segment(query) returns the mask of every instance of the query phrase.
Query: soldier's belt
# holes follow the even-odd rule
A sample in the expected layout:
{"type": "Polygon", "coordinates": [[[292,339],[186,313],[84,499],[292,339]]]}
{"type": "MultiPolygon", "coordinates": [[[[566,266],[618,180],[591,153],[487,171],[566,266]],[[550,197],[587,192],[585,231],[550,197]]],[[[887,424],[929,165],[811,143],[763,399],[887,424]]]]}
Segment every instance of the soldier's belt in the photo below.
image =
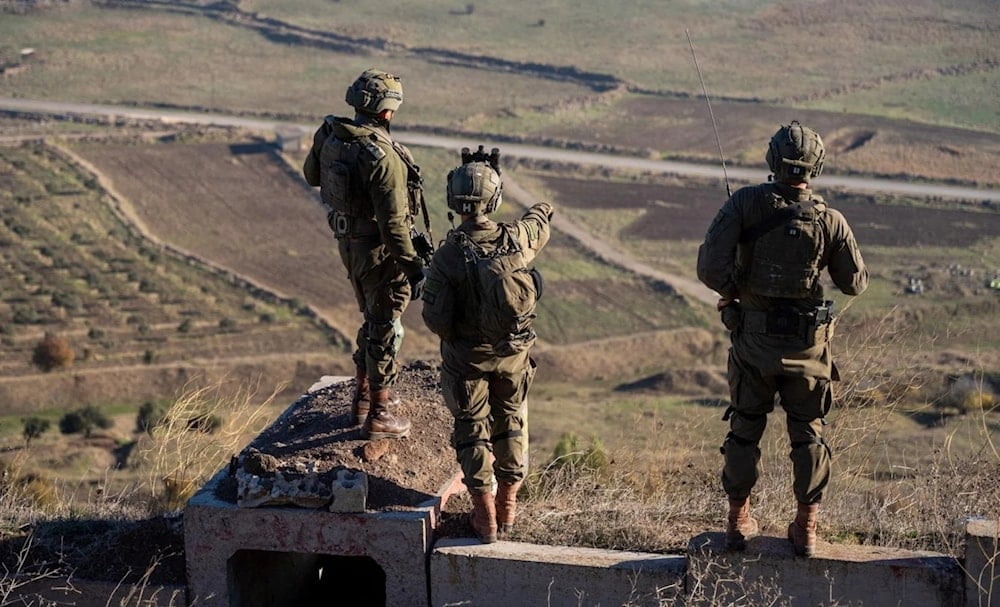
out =
{"type": "Polygon", "coordinates": [[[755,333],[776,336],[801,338],[809,345],[825,342],[832,338],[834,327],[834,317],[828,314],[804,313],[786,310],[749,310],[743,309],[742,314],[741,330],[748,333],[755,333]]]}
{"type": "Polygon", "coordinates": [[[351,239],[368,240],[379,237],[379,232],[377,223],[367,218],[354,217],[340,211],[331,211],[328,215],[328,222],[331,229],[337,239],[351,239]]]}

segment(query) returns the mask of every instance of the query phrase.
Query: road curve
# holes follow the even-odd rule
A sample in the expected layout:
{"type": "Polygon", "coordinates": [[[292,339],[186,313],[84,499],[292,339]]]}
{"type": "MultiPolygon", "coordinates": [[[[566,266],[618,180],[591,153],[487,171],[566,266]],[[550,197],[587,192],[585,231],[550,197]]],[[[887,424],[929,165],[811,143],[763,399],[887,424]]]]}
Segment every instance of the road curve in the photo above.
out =
{"type": "MultiPolygon", "coordinates": [[[[696,177],[724,179],[721,166],[659,160],[531,145],[464,140],[459,138],[407,132],[397,129],[393,136],[403,144],[458,150],[463,147],[474,147],[481,144],[487,147],[502,147],[506,156],[626,169],[640,170],[696,177]]],[[[186,123],[225,126],[272,131],[279,127],[297,127],[311,134],[318,124],[304,125],[284,121],[213,114],[107,105],[61,102],[43,100],[0,97],[0,110],[54,114],[69,114],[115,116],[144,120],[157,120],[167,123],[186,123]]],[[[1000,202],[1000,190],[884,179],[831,175],[827,174],[817,179],[821,187],[849,189],[853,191],[963,200],[1000,202]]],[[[764,171],[734,167],[727,170],[731,179],[757,183],[765,176],[764,171]]]]}

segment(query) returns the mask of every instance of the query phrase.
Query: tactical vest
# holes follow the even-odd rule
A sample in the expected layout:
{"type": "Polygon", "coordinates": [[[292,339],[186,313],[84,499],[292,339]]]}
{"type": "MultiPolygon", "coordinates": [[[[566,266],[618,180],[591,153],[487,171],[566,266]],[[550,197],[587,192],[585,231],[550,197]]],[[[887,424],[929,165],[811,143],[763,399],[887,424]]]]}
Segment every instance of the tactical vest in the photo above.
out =
{"type": "Polygon", "coordinates": [[[820,263],[824,255],[826,238],[824,226],[821,220],[828,206],[818,195],[808,202],[790,203],[786,206],[779,206],[785,200],[775,193],[771,193],[775,215],[765,217],[760,223],[745,230],[740,242],[740,267],[737,272],[740,289],[763,296],[799,299],[814,296],[821,273],[820,263]]]}
{"type": "Polygon", "coordinates": [[[335,213],[339,213],[351,218],[374,221],[375,217],[374,207],[364,186],[364,181],[360,173],[359,162],[360,155],[364,153],[377,160],[385,156],[385,152],[372,141],[361,137],[347,140],[342,140],[332,134],[324,143],[320,155],[320,190],[322,201],[335,213]]]}

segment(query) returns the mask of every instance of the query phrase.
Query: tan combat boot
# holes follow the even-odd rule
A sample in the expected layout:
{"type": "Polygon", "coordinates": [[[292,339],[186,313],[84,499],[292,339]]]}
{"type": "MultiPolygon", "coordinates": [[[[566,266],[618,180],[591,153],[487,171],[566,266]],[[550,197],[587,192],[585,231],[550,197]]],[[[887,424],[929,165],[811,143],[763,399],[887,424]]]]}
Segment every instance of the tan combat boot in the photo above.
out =
{"type": "Polygon", "coordinates": [[[788,539],[792,542],[795,555],[811,557],[815,554],[817,521],[819,504],[804,504],[798,501],[796,518],[788,527],[788,539]]]}
{"type": "Polygon", "coordinates": [[[516,501],[517,493],[522,483],[519,481],[511,483],[502,481],[498,483],[497,493],[495,499],[496,516],[499,533],[507,533],[511,532],[515,518],[516,510],[516,501]]]}
{"type": "Polygon", "coordinates": [[[356,375],[356,384],[351,403],[351,422],[356,426],[363,424],[368,414],[370,407],[370,390],[369,381],[365,370],[358,369],[356,375]]]}
{"type": "Polygon", "coordinates": [[[490,492],[485,493],[470,493],[473,506],[473,510],[470,516],[470,523],[475,533],[481,542],[485,544],[493,543],[497,541],[497,524],[495,503],[490,492]]]}
{"type": "Polygon", "coordinates": [[[741,499],[729,498],[729,507],[728,522],[725,537],[725,544],[726,550],[735,551],[745,551],[747,544],[747,540],[757,535],[759,531],[758,523],[750,515],[750,501],[749,497],[741,499]]]}
{"type": "Polygon", "coordinates": [[[388,407],[399,403],[400,401],[392,395],[389,387],[371,392],[371,407],[365,420],[361,430],[362,437],[371,440],[386,438],[404,438],[410,434],[410,421],[402,416],[397,416],[389,411],[388,407]]]}

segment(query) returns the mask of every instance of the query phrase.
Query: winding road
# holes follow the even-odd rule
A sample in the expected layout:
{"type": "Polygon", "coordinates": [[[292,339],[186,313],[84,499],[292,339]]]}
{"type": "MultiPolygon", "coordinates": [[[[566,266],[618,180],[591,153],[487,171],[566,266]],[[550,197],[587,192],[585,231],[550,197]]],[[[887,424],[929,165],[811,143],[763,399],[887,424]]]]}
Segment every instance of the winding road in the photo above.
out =
{"type": "MultiPolygon", "coordinates": [[[[297,128],[306,133],[312,133],[316,125],[305,125],[283,121],[216,114],[31,99],[0,97],[0,111],[60,115],[87,115],[157,121],[167,124],[178,123],[223,126],[269,131],[281,128],[297,128]]],[[[505,156],[620,169],[629,169],[696,177],[722,179],[726,176],[720,166],[660,160],[503,142],[505,156]]],[[[823,175],[821,179],[823,187],[849,189],[855,191],[963,200],[1000,202],[1000,190],[861,177],[823,175]]],[[[553,227],[573,238],[607,262],[640,275],[669,284],[679,292],[713,306],[718,296],[699,283],[685,277],[665,273],[641,263],[558,215],[553,220],[553,227]]],[[[502,144],[482,141],[472,142],[454,137],[409,132],[397,130],[393,136],[403,144],[456,150],[481,144],[487,147],[502,144]]],[[[756,182],[762,178],[761,170],[735,167],[727,170],[729,179],[756,182]]],[[[505,189],[522,203],[537,199],[509,177],[505,177],[505,189]]]]}

